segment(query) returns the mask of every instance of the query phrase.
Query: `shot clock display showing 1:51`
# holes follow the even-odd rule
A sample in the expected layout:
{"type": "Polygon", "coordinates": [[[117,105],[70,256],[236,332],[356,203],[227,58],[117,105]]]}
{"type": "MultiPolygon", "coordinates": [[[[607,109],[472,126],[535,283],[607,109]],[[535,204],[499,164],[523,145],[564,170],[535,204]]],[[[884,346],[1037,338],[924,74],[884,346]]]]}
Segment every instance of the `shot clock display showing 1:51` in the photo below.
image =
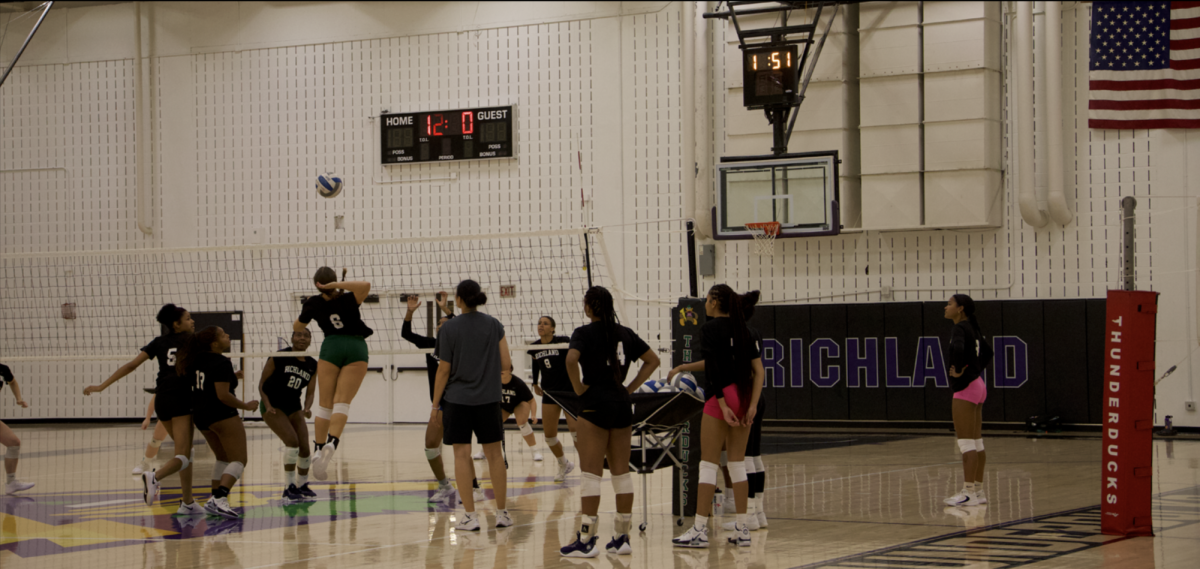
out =
{"type": "Polygon", "coordinates": [[[747,47],[743,52],[743,82],[744,106],[751,108],[762,108],[769,105],[789,105],[794,101],[798,82],[798,47],[794,45],[780,47],[769,47],[763,48],[747,47]]]}
{"type": "Polygon", "coordinates": [[[515,155],[514,106],[506,106],[381,115],[381,163],[392,164],[502,158],[510,158],[515,155]]]}

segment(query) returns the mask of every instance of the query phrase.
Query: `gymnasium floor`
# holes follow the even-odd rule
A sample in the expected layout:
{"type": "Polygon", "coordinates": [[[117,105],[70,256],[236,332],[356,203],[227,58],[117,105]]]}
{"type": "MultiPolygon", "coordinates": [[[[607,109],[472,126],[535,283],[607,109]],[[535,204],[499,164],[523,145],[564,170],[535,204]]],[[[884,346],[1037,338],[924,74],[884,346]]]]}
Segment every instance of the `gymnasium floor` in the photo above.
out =
{"type": "MultiPolygon", "coordinates": [[[[578,470],[563,484],[553,483],[553,462],[535,463],[514,431],[509,431],[511,529],[456,535],[452,509],[427,507],[429,471],[422,453],[422,426],[351,425],[336,463],[337,482],[313,484],[323,500],[309,505],[282,506],[278,496],[282,479],[280,444],[266,428],[249,428],[251,462],[229,502],[246,510],[245,518],[233,521],[198,520],[189,526],[170,516],[178,502],[177,477],[166,480],[163,505],[152,510],[141,504],[140,482],[129,473],[150,435],[129,425],[34,425],[15,427],[24,441],[19,476],[38,485],[23,495],[0,497],[0,565],[7,569],[174,567],[463,567],[642,567],[686,569],[696,567],[1035,567],[1194,568],[1200,555],[1200,440],[1155,441],[1155,538],[1120,539],[1099,534],[1099,439],[1092,437],[1049,439],[995,436],[987,438],[989,505],[969,510],[944,508],[940,500],[956,490],[957,454],[950,433],[847,434],[834,432],[774,433],[766,441],[769,528],[752,533],[754,544],[747,552],[726,546],[715,535],[709,550],[677,550],[668,541],[678,530],[670,513],[670,470],[661,470],[649,477],[649,525],[644,535],[634,535],[634,555],[571,561],[556,552],[576,530],[578,470]]],[[[606,478],[601,509],[601,543],[610,539],[613,498],[606,478]]],[[[204,446],[197,446],[198,472],[211,472],[212,458],[204,446]]],[[[641,522],[641,480],[636,477],[635,524],[641,522]]],[[[481,505],[491,526],[494,501],[481,505]]],[[[169,443],[162,448],[160,460],[172,455],[169,443]]]]}

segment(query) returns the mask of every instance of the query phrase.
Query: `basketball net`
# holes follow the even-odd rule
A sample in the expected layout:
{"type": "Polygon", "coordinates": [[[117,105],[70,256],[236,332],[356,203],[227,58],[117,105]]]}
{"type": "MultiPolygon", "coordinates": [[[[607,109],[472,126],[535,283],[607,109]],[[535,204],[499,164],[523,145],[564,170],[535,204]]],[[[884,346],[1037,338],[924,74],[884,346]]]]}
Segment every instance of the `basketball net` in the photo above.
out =
{"type": "Polygon", "coordinates": [[[778,222],[758,222],[746,224],[747,229],[749,229],[754,239],[755,251],[757,255],[771,255],[773,252],[773,244],[780,231],[781,224],[778,222]]]}

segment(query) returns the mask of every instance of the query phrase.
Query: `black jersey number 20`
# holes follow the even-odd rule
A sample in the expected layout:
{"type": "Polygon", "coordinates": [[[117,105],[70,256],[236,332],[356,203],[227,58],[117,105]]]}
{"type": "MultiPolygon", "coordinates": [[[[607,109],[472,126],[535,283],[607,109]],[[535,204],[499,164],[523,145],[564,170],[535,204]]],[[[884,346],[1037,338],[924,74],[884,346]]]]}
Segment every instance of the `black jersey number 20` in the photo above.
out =
{"type": "Polygon", "coordinates": [[[330,319],[331,323],[335,329],[342,329],[344,326],[338,314],[331,314],[330,319]]]}
{"type": "Polygon", "coordinates": [[[292,377],[288,382],[288,388],[295,389],[300,389],[301,387],[302,379],[298,377],[292,377]]]}

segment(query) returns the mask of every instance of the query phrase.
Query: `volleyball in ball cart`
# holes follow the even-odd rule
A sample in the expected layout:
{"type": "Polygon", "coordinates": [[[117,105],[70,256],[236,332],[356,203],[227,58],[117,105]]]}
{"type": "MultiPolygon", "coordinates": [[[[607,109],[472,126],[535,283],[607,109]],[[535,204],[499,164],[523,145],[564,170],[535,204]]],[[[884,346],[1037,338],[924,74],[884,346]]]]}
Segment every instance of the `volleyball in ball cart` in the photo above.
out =
{"type": "Polygon", "coordinates": [[[318,176],[316,183],[316,188],[320,196],[327,198],[331,198],[335,197],[342,191],[343,185],[343,179],[332,173],[325,173],[318,176]]]}

